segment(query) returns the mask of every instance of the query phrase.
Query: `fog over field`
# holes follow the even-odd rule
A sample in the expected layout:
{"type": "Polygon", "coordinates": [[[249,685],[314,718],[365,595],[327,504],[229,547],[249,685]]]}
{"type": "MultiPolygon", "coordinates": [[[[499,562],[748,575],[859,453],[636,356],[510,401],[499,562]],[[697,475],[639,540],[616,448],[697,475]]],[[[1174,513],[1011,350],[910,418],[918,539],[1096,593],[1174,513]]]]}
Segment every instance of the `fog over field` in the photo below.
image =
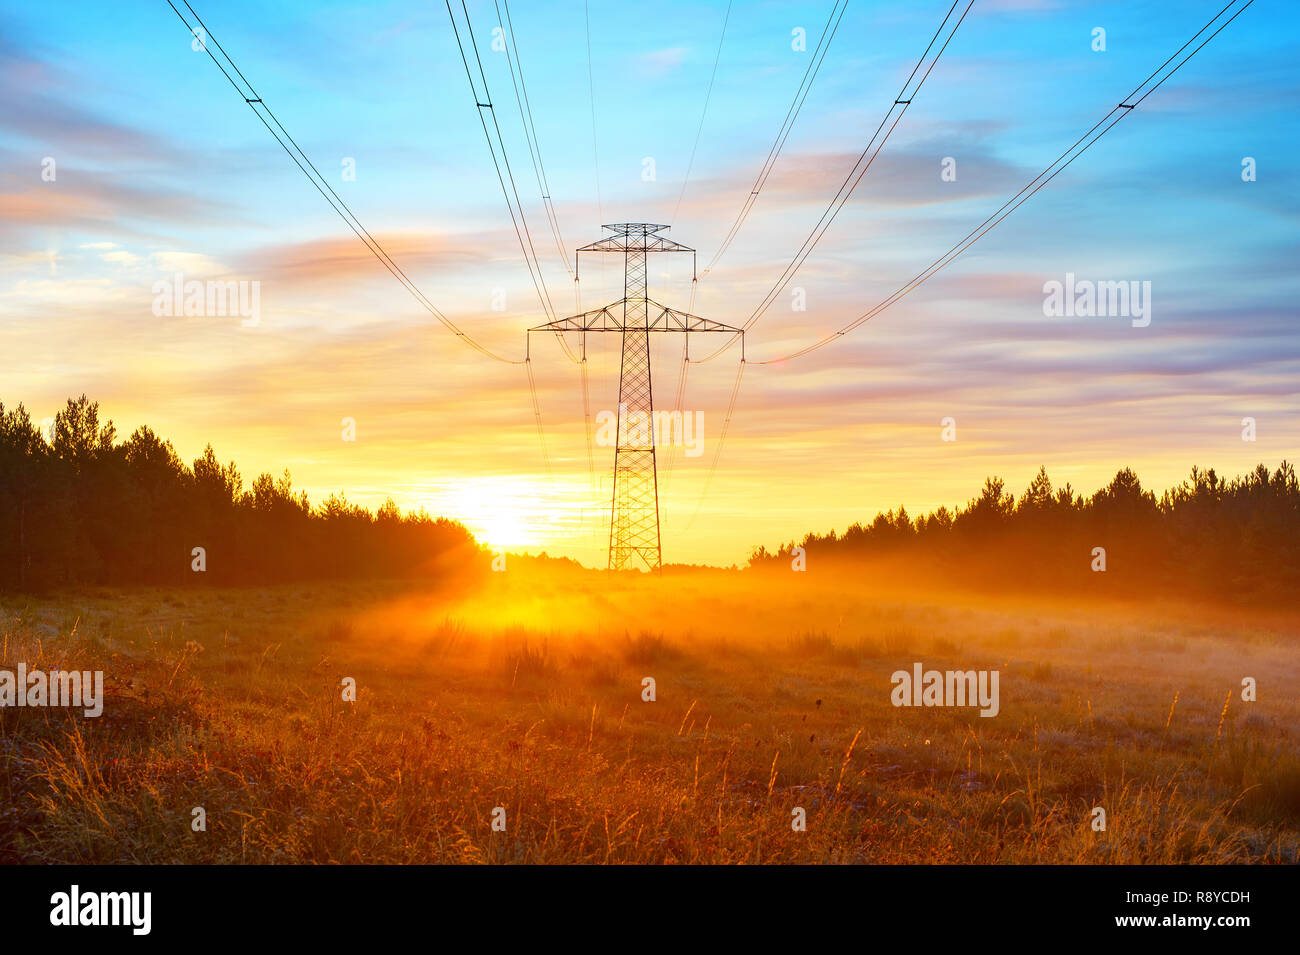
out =
{"type": "Polygon", "coordinates": [[[3,668],[104,672],[103,716],[52,707],[0,709],[0,859],[11,862],[1022,862],[1187,863],[1300,861],[1300,672],[1297,613],[1177,601],[1044,598],[939,587],[899,566],[837,571],[670,571],[659,578],[580,570],[568,564],[507,557],[506,570],[452,587],[406,581],[220,589],[100,589],[2,600],[3,668]],[[945,698],[952,680],[918,705],[898,705],[900,676],[919,672],[996,674],[997,714],[945,698]]]}

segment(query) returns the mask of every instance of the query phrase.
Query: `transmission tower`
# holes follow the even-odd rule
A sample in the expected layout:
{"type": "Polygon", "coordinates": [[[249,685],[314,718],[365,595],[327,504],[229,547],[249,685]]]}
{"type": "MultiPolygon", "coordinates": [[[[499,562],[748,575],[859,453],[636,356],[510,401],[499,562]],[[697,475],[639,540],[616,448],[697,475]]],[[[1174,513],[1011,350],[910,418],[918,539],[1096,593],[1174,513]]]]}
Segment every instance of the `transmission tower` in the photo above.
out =
{"type": "MultiPolygon", "coordinates": [[[[647,223],[615,223],[601,226],[611,234],[576,251],[622,253],[624,257],[624,298],[603,307],[534,327],[528,331],[583,332],[583,360],[585,360],[585,332],[616,332],[622,335],[621,364],[608,566],[611,570],[641,567],[657,571],[661,564],[660,532],[655,447],[658,420],[654,412],[649,335],[653,332],[719,332],[742,335],[744,330],[682,312],[652,301],[647,294],[647,253],[657,252],[696,252],[662,235],[670,226],[647,223]]],[[[575,253],[575,275],[579,259],[575,253]]]]}

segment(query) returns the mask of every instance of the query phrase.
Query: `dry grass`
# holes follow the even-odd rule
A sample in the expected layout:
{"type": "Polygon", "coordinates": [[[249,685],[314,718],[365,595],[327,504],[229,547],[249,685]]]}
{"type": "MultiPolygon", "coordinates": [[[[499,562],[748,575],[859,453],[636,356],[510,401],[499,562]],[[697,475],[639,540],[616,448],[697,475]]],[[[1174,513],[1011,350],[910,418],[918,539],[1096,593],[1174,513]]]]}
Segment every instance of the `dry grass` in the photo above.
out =
{"type": "Polygon", "coordinates": [[[595,574],[548,576],[526,569],[492,576],[479,594],[429,595],[395,584],[220,591],[98,592],[0,603],[4,667],[104,669],[108,699],[101,719],[62,710],[0,709],[0,861],[29,863],[570,862],[1208,863],[1300,861],[1300,757],[1296,620],[1150,607],[1080,607],[946,594],[876,594],[810,575],[713,574],[618,580],[595,574]],[[989,720],[968,709],[893,708],[889,674],[916,661],[938,668],[1001,670],[1001,713],[989,720]],[[1241,677],[1259,681],[1259,701],[1240,701],[1241,677]],[[208,831],[191,832],[191,808],[206,808],[208,831]],[[343,703],[340,682],[355,677],[359,701],[343,703]],[[1089,828],[1094,805],[1108,813],[1105,833],[1089,828]],[[793,808],[807,811],[807,832],[791,830],[793,808]],[[506,808],[506,832],[491,829],[493,807],[506,808]],[[657,701],[640,699],[646,676],[656,679],[657,701]]]}

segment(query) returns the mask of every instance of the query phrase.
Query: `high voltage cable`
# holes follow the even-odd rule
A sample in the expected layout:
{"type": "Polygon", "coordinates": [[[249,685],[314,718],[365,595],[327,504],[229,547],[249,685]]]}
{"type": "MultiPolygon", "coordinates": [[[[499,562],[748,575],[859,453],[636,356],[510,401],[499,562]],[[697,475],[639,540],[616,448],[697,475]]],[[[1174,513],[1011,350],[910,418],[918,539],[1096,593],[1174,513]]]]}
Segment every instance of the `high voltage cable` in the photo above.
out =
{"type": "MultiPolygon", "coordinates": [[[[972,7],[975,0],[970,0],[914,87],[912,83],[942,35],[961,0],[954,0],[898,94],[824,212],[776,283],[742,327],[746,331],[755,324],[788,283],[813,250],[869,169],[939,60],[972,7]]],[[[750,197],[720,250],[714,257],[714,263],[730,244],[771,171],[797,114],[807,96],[807,90],[801,82],[801,91],[796,97],[750,197]]],[[[823,59],[847,6],[834,8],[825,28],[818,46],[823,59]]],[[[693,362],[702,364],[713,360],[733,346],[742,337],[737,333],[711,354],[693,362]]],[[[720,455],[731,413],[729,408],[724,429],[720,437],[706,487],[712,478],[712,472],[720,455]]],[[[814,59],[805,73],[809,89],[822,61],[814,59]]],[[[685,367],[693,361],[685,354],[678,389],[684,391],[685,367]]],[[[740,378],[738,374],[735,388],[739,390],[740,378]]],[[[732,407],[736,397],[733,393],[732,407]]]]}
{"type": "MultiPolygon", "coordinates": [[[[504,28],[507,34],[507,42],[504,49],[529,153],[549,227],[562,263],[572,279],[576,277],[564,251],[562,238],[552,204],[541,151],[526,87],[522,61],[519,56],[507,0],[505,7],[504,28]]],[[[582,360],[575,355],[561,332],[557,331],[553,333],[569,360],[577,365],[582,360]]],[[[533,246],[527,223],[524,219],[524,228],[539,276],[542,268],[533,246]]],[[[577,287],[575,283],[575,305],[577,312],[581,311],[577,287]]],[[[501,4],[494,0],[499,22],[501,19],[501,4]]],[[[505,157],[505,147],[502,141],[502,153],[505,157]]]]}
{"type": "Polygon", "coordinates": [[[536,427],[542,450],[543,460],[548,479],[553,477],[543,428],[540,405],[534,376],[531,366],[531,359],[525,361],[525,366],[531,395],[536,427]]]}
{"type": "MultiPolygon", "coordinates": [[[[848,0],[835,0],[830,14],[815,46],[807,67],[767,156],[741,208],[719,247],[698,277],[693,278],[687,312],[693,313],[698,290],[698,282],[706,277],[728,249],[746,220],[773,169],[825,58],[847,8],[848,0]]],[[[682,411],[689,366],[689,331],[684,336],[683,349],[673,407],[674,411],[682,411]]],[[[665,472],[665,490],[669,483],[677,455],[671,449],[667,457],[665,472]]],[[[718,56],[720,57],[722,40],[720,36],[718,56]]],[[[711,77],[709,89],[710,93],[714,82],[711,77]]],[[[700,126],[702,130],[704,116],[702,112],[700,126]]],[[[724,17],[723,36],[725,36],[726,22],[724,17]]],[[[717,58],[715,58],[714,75],[717,69],[717,58]]],[[[704,106],[707,113],[708,95],[704,106]]],[[[698,146],[699,131],[695,139],[698,146]]]]}
{"type": "Polygon", "coordinates": [[[583,405],[590,484],[594,488],[597,484],[595,475],[592,424],[590,405],[590,395],[588,375],[586,332],[582,337],[582,361],[580,365],[580,370],[582,382],[583,405]]]}
{"type": "Polygon", "coordinates": [[[733,3],[729,1],[725,13],[717,50],[693,146],[687,168],[671,220],[674,224],[677,220],[677,215],[689,181],[707,113],[716,76],[730,15],[733,3]]]}
{"type": "Polygon", "coordinates": [[[1215,16],[1105,116],[1054,161],[998,209],[913,279],[853,321],[820,340],[782,357],[751,362],[757,364],[774,364],[802,356],[827,345],[860,326],[922,284],[947,265],[1042,188],[1136,108],[1251,4],[1255,0],[1249,0],[1148,90],[1133,102],[1134,97],[1189,46],[1240,0],[1231,0],[1215,16]]]}
{"type": "MultiPolygon", "coordinates": [[[[685,389],[689,364],[689,333],[684,336],[683,356],[679,369],[678,380],[673,405],[674,421],[678,412],[685,414],[682,407],[684,401],[685,389]]],[[[670,446],[668,455],[666,456],[664,480],[664,493],[667,493],[678,449],[670,446]]]]}
{"type": "MultiPolygon", "coordinates": [[[[581,301],[576,270],[569,265],[558,218],[553,205],[542,152],[528,95],[522,60],[519,54],[508,0],[493,1],[500,21],[503,4],[508,44],[505,52],[523,128],[540,194],[557,251],[566,270],[574,281],[575,311],[581,314],[581,301]]],[[[589,387],[586,365],[586,342],[583,336],[581,357],[575,356],[563,333],[557,330],[553,334],[568,358],[580,367],[580,373],[587,441],[589,480],[595,484],[594,454],[591,436],[589,387]]]]}
{"type": "Polygon", "coordinates": [[[479,117],[519,244],[544,313],[549,320],[555,320],[557,316],[550,299],[514,178],[479,54],[465,0],[461,0],[470,46],[473,51],[483,89],[484,101],[479,100],[478,93],[451,5],[451,0],[445,0],[446,5],[479,117]],[[483,114],[485,108],[492,117],[492,127],[496,134],[496,147],[483,114]],[[498,146],[502,154],[499,162],[497,157],[498,146]],[[500,171],[503,164],[505,168],[505,175],[500,171]]]}
{"type": "MultiPolygon", "coordinates": [[[[968,0],[967,5],[918,81],[909,94],[909,88],[947,25],[961,0],[955,0],[901,90],[825,211],[774,285],[742,326],[746,330],[752,327],[771,306],[815,248],[871,166],[934,68],[972,7],[975,0],[968,0]],[[887,123],[890,127],[881,135],[887,123]]],[[[734,338],[712,355],[700,361],[709,361],[729,348],[736,342],[734,338]]]]}
{"type": "MultiPolygon", "coordinates": [[[[479,100],[478,93],[450,0],[445,0],[446,6],[480,121],[519,244],[544,313],[553,322],[557,317],[546,286],[541,264],[536,252],[496,114],[465,1],[461,1],[470,47],[473,51],[483,89],[483,101],[479,100]],[[496,146],[483,115],[485,109],[489,111],[496,136],[496,146]],[[501,155],[498,163],[497,147],[501,155]],[[502,164],[506,175],[502,176],[502,164]]],[[[526,349],[525,364],[537,431],[548,478],[552,476],[535,377],[531,367],[531,347],[526,349]]],[[[557,333],[557,337],[569,358],[576,361],[566,342],[557,333]]],[[[514,79],[514,70],[511,64],[512,84],[514,79]]],[[[508,64],[511,59],[506,49],[508,64]]]]}
{"type": "MultiPolygon", "coordinates": [[[[955,0],[892,104],[820,220],[778,282],[780,289],[784,287],[807,255],[820,237],[819,227],[823,233],[874,160],[905,112],[912,98],[921,87],[974,2],[969,0],[967,7],[911,95],[906,92],[961,0],[955,0]],[[863,160],[899,105],[898,115],[864,166],[863,160]],[[863,167],[852,186],[847,186],[859,166],[863,167]]],[[[751,210],[772,171],[847,9],[847,0],[842,5],[836,0],[800,86],[752,190],[721,246],[701,275],[706,275],[729,247],[751,210]]],[[[742,360],[715,453],[704,488],[706,494],[719,460],[738,394],[744,364],[742,360]]],[[[688,367],[691,362],[686,343],[679,373],[678,400],[683,400],[688,367]]],[[[738,333],[710,355],[694,363],[703,363],[713,360],[734,345],[741,337],[738,333]]],[[[742,327],[748,330],[758,319],[767,305],[762,305],[742,327]]],[[[697,286],[693,283],[691,305],[687,311],[692,311],[697,286]]],[[[691,519],[692,524],[702,503],[702,496],[691,519]]],[[[777,288],[769,294],[773,301],[779,292],[777,288]]],[[[669,472],[673,455],[669,454],[669,472]]]]}
{"type": "Polygon", "coordinates": [[[727,410],[711,464],[701,494],[691,518],[685,530],[689,531],[700,511],[703,501],[707,495],[720,459],[723,447],[730,425],[739,394],[742,377],[747,362],[743,358],[738,364],[737,375],[730,396],[727,410]]]}
{"type": "MultiPolygon", "coordinates": [[[[554,208],[542,152],[528,95],[522,61],[518,51],[508,0],[494,1],[500,20],[502,2],[505,10],[505,27],[508,38],[508,45],[505,52],[523,128],[544,209],[561,262],[571,278],[575,280],[575,310],[581,312],[580,298],[576,281],[576,271],[569,263],[557,214],[554,208]],[[511,58],[511,48],[515,52],[511,58]]],[[[572,361],[578,362],[560,331],[555,335],[572,361]]]]}
{"type": "Polygon", "coordinates": [[[874,308],[836,332],[811,345],[779,358],[748,362],[742,359],[711,469],[695,511],[698,514],[720,456],[736,401],[745,363],[769,365],[797,358],[832,342],[856,328],[924,282],[1005,218],[1070,164],[1170,78],[1198,52],[1255,1],[1248,0],[1146,92],[1132,102],[1133,98],[1240,0],[1231,0],[1224,7],[1105,116],[1041,173],[948,252],[910,282],[874,308]]]}
{"type": "Polygon", "coordinates": [[[586,333],[583,331],[581,361],[579,365],[581,382],[587,454],[589,469],[589,483],[594,488],[597,484],[594,462],[594,454],[592,424],[590,405],[590,387],[589,383],[586,333]]]}
{"type": "MultiPolygon", "coordinates": [[[[525,364],[544,463],[548,476],[552,474],[541,421],[540,404],[528,354],[521,360],[511,360],[499,355],[477,342],[443,315],[404,272],[365,227],[336,192],[266,104],[188,1],[182,0],[206,35],[248,88],[248,96],[207,46],[206,42],[201,43],[205,51],[275,139],[322,196],[379,261],[397,278],[413,297],[442,324],[483,355],[508,364],[525,364]],[[259,105],[292,146],[288,146],[258,109],[259,105]],[[306,170],[311,168],[315,178],[306,170]]],[[[193,36],[197,36],[196,31],[171,1],[166,1],[193,36]]]]}
{"type": "MultiPolygon", "coordinates": [[[[560,259],[571,278],[576,274],[570,264],[553,204],[527,90],[522,61],[519,55],[508,0],[502,0],[505,11],[505,21],[510,47],[514,50],[513,64],[507,48],[507,62],[511,69],[512,85],[517,71],[518,75],[516,94],[539,188],[560,259]]],[[[498,3],[496,8],[500,20],[501,7],[498,3]]]]}
{"type": "Polygon", "coordinates": [[[596,115],[592,61],[591,38],[588,0],[584,0],[584,16],[587,56],[587,67],[589,83],[589,97],[592,125],[593,158],[595,170],[595,184],[598,208],[598,218],[603,222],[603,204],[601,198],[596,115]]]}
{"type": "MultiPolygon", "coordinates": [[[[603,203],[601,197],[597,128],[589,10],[589,0],[584,0],[584,21],[589,87],[589,98],[592,133],[592,142],[594,181],[597,202],[598,220],[603,222],[603,203]]],[[[587,361],[587,341],[584,333],[583,344],[582,380],[586,437],[591,483],[595,485],[593,438],[590,413],[590,388],[587,361]]],[[[577,313],[582,314],[580,281],[575,267],[574,276],[577,313]]],[[[603,260],[601,271],[603,277],[603,260]]]]}
{"type": "Polygon", "coordinates": [[[847,8],[848,0],[836,0],[834,5],[780,129],[751,190],[718,249],[702,271],[701,278],[708,274],[729,247],[751,211],[775,164],[804,103],[847,8]]]}
{"type": "MultiPolygon", "coordinates": [[[[187,0],[182,1],[207,38],[200,41],[202,48],[290,158],[322,196],[376,258],[438,322],[482,355],[507,364],[523,364],[527,359],[508,359],[487,348],[458,327],[434,305],[396,263],[338,195],[262,99],[187,0]],[[210,39],[230,66],[248,88],[246,93],[207,46],[206,39],[210,39]],[[276,133],[278,127],[288,143],[276,133]],[[266,112],[264,117],[258,106],[266,112]]],[[[166,1],[194,38],[199,35],[171,0],[166,1]]]]}
{"type": "MultiPolygon", "coordinates": [[[[690,178],[710,102],[733,3],[729,1],[724,16],[717,49],[690,157],[671,221],[675,223],[690,178]]],[[[689,353],[689,332],[683,335],[683,359],[680,367],[673,406],[674,413],[680,412],[684,394],[689,353]]],[[[667,492],[676,456],[675,450],[670,448],[665,462],[664,491],[667,492]]],[[[693,313],[698,278],[692,277],[691,298],[686,312],[693,313]]]]}

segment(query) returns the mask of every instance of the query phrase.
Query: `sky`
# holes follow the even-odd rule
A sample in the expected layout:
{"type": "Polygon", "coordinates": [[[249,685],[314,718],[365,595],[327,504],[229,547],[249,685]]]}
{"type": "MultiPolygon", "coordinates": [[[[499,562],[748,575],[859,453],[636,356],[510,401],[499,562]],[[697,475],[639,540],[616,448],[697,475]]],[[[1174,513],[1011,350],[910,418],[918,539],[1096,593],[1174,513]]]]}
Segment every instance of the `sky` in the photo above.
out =
{"type": "MultiPolygon", "coordinates": [[[[977,0],[856,191],[803,266],[745,338],[746,366],[726,440],[718,449],[740,349],[689,367],[681,408],[699,424],[699,447],[658,449],[664,562],[744,563],[751,551],[904,507],[913,514],[966,502],[994,474],[1019,494],[1042,465],[1056,483],[1090,493],[1128,466],[1155,490],[1178,484],[1196,464],[1230,474],[1300,456],[1300,333],[1296,324],[1300,225],[1298,7],[1282,0],[1257,0],[1123,122],[944,271],[855,331],[802,358],[761,366],[847,324],[904,284],[1010,198],[1195,34],[1225,2],[977,0]],[[1151,291],[1149,325],[1114,315],[1045,315],[1048,282],[1135,282],[1151,291]]],[[[587,443],[580,371],[554,338],[531,338],[544,455],[524,366],[487,359],[437,322],[373,257],[270,135],[165,1],[112,5],[54,2],[0,12],[0,401],[48,420],[75,394],[95,398],[123,436],[147,423],[191,462],[209,443],[247,477],[287,469],[315,503],[336,492],[371,508],[384,502],[459,518],[491,545],[605,565],[614,449],[587,443]],[[259,316],[157,314],[158,285],[187,281],[257,283],[259,316]]],[[[517,0],[508,12],[565,256],[548,224],[500,37],[505,8],[472,0],[461,40],[475,45],[531,238],[557,315],[621,299],[622,261],[583,254],[579,301],[565,264],[609,222],[650,221],[709,262],[754,185],[830,14],[833,3],[693,2],[646,5],[517,0]]],[[[547,320],[517,239],[446,8],[437,2],[191,2],[215,39],[370,233],[444,316],[487,348],[513,360],[525,356],[526,329],[547,320]]],[[[850,3],[779,159],[735,241],[696,286],[692,313],[732,325],[744,324],[816,224],[950,8],[950,2],[850,3]]],[[[619,336],[588,336],[591,415],[617,407],[619,336]]],[[[692,256],[655,255],[648,265],[651,298],[684,311],[692,301],[692,256]]],[[[658,335],[652,360],[656,407],[671,409],[683,360],[681,336],[658,335]]]]}

